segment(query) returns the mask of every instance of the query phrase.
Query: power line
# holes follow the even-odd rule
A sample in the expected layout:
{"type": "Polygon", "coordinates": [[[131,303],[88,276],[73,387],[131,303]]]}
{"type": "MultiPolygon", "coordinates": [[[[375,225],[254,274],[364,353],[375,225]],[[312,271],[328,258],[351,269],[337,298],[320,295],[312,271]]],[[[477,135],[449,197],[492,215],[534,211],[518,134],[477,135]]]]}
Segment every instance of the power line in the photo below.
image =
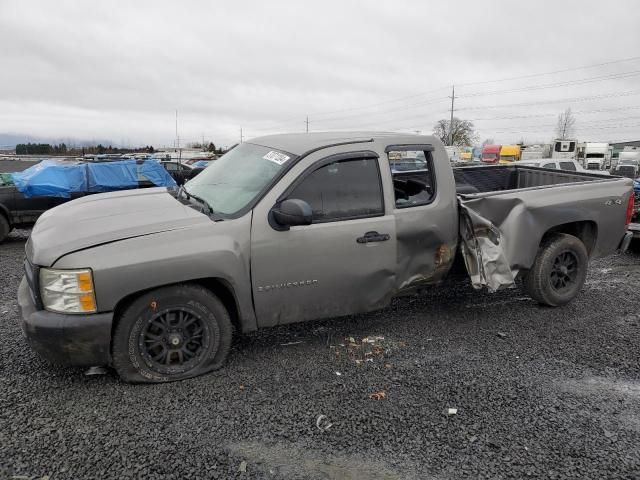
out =
{"type": "Polygon", "coordinates": [[[640,70],[615,74],[609,74],[601,76],[591,77],[563,82],[559,82],[548,84],[527,86],[513,89],[491,91],[487,92],[479,92],[460,95],[458,97],[465,98],[501,94],[523,92],[551,88],[555,88],[565,86],[579,85],[601,81],[623,79],[640,75],[640,70]]]}
{"type": "MultiPolygon", "coordinates": [[[[532,118],[552,116],[557,116],[557,113],[542,113],[538,114],[515,115],[507,116],[499,116],[468,119],[471,121],[488,121],[513,119],[532,118]]],[[[591,114],[625,110],[640,109],[640,106],[627,106],[625,107],[605,108],[601,109],[572,111],[572,114],[577,115],[587,115],[591,114]]]]}
{"type": "Polygon", "coordinates": [[[458,83],[459,86],[466,86],[493,83],[531,78],[548,75],[563,73],[580,70],[594,68],[633,61],[640,60],[640,56],[627,58],[589,65],[558,70],[512,77],[508,77],[500,79],[462,83],[458,83]]]}
{"type": "Polygon", "coordinates": [[[579,102],[619,97],[630,96],[640,94],[640,90],[635,91],[621,92],[608,94],[604,94],[589,96],[577,97],[554,100],[527,102],[507,104],[478,106],[459,108],[458,111],[463,110],[465,111],[472,110],[500,108],[542,105],[546,104],[563,103],[579,102]]]}
{"type": "MultiPolygon", "coordinates": [[[[458,83],[458,87],[496,83],[538,77],[588,69],[640,60],[640,56],[626,58],[593,64],[545,72],[480,81],[470,82],[458,83]]],[[[420,97],[450,88],[443,86],[438,88],[420,93],[391,99],[384,101],[366,105],[329,111],[319,112],[310,115],[314,118],[321,117],[337,113],[341,113],[359,110],[363,110],[420,97]]],[[[297,117],[291,117],[280,122],[275,123],[270,126],[263,128],[255,128],[255,130],[271,130],[296,123],[297,125],[300,120],[294,121],[297,117]]],[[[324,121],[328,121],[331,119],[319,119],[324,121]]],[[[547,89],[553,87],[543,87],[547,89]]],[[[473,94],[468,95],[473,96],[473,94]]]]}

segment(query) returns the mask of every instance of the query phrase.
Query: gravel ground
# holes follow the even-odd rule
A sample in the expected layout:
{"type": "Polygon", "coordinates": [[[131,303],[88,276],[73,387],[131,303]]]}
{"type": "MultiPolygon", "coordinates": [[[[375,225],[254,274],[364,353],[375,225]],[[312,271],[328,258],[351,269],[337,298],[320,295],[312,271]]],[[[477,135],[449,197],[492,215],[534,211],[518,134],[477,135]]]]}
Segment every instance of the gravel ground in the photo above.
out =
{"type": "Polygon", "coordinates": [[[237,339],[226,368],[195,380],[163,385],[133,386],[121,383],[113,374],[86,377],[81,370],[51,367],[29,350],[20,332],[15,294],[20,277],[26,231],[17,231],[0,248],[0,478],[318,478],[327,479],[590,478],[595,479],[640,478],[640,298],[636,296],[640,273],[640,255],[625,254],[594,262],[580,299],[561,309],[541,308],[514,289],[492,295],[475,293],[464,283],[434,289],[423,296],[398,300],[389,308],[372,314],[268,330],[237,339]]]}

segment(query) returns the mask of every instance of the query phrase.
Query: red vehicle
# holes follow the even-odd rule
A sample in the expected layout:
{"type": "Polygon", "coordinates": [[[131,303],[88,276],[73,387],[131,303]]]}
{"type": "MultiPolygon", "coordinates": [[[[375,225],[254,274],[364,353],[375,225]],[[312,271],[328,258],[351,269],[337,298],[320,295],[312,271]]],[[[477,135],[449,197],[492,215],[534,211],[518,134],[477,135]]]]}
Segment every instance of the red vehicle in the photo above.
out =
{"type": "Polygon", "coordinates": [[[501,145],[494,145],[488,144],[483,147],[482,152],[481,161],[484,163],[493,164],[497,164],[499,160],[501,145]]]}

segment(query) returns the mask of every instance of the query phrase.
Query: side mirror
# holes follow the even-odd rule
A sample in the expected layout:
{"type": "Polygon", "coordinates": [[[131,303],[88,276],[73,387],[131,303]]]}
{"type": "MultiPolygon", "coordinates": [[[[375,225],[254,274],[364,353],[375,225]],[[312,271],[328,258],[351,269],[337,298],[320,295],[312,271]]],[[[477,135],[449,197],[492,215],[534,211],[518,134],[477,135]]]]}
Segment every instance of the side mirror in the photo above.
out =
{"type": "Polygon", "coordinates": [[[310,225],[313,219],[312,210],[310,205],[306,201],[298,199],[288,199],[281,202],[279,206],[275,206],[271,211],[273,219],[280,227],[285,227],[280,230],[288,230],[289,226],[310,225]]]}

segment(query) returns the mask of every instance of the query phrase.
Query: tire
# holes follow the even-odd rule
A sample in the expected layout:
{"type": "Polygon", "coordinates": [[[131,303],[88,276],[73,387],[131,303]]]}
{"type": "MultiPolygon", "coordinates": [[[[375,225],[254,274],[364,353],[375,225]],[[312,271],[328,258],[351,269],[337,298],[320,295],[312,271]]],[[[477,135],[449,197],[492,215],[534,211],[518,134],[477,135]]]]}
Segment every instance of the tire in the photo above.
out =
{"type": "Polygon", "coordinates": [[[11,230],[11,228],[9,223],[7,219],[4,215],[5,214],[0,213],[0,243],[4,241],[8,235],[11,230]]]}
{"type": "Polygon", "coordinates": [[[210,291],[200,286],[184,284],[159,288],[141,295],[127,306],[117,321],[112,342],[112,363],[120,378],[129,383],[163,383],[191,378],[220,368],[228,355],[232,338],[232,326],[228,312],[220,300],[210,291]]]}
{"type": "Polygon", "coordinates": [[[580,291],[586,278],[588,263],[588,255],[585,247],[581,240],[574,236],[566,234],[554,234],[543,241],[539,249],[533,266],[524,277],[524,289],[529,296],[541,304],[554,307],[563,305],[574,299],[580,291]]]}

